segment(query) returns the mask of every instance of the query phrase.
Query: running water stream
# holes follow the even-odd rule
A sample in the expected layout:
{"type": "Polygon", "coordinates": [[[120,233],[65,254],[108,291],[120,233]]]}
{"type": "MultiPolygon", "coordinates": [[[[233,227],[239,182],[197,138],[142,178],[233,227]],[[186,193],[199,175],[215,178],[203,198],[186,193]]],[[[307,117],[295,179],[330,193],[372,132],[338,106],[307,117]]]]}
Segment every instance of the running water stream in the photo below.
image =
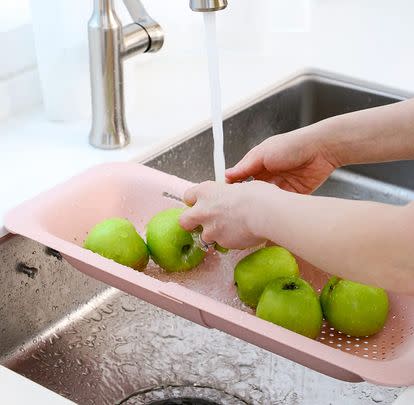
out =
{"type": "Polygon", "coordinates": [[[208,63],[210,87],[211,107],[212,124],[214,141],[214,159],[215,181],[225,183],[225,161],[223,139],[223,122],[222,111],[221,90],[219,68],[219,61],[217,41],[216,22],[216,12],[204,12],[204,17],[208,63]]]}

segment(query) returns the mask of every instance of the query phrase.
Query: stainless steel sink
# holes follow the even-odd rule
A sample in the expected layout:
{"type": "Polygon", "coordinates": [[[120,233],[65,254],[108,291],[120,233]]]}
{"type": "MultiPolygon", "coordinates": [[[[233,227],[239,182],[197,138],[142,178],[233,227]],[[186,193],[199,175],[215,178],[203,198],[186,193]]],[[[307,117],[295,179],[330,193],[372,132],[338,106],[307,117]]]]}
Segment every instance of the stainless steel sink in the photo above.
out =
{"type": "MultiPolygon", "coordinates": [[[[219,404],[356,404],[391,403],[400,390],[373,386],[367,383],[353,384],[336,381],[215,330],[209,330],[184,320],[94,280],[76,271],[61,259],[59,253],[20,237],[13,237],[0,244],[0,363],[80,404],[148,404],[172,397],[203,398],[219,404]]],[[[251,148],[271,135],[288,131],[337,114],[395,102],[407,97],[323,74],[303,74],[276,89],[272,94],[254,103],[225,120],[225,146],[227,166],[234,164],[251,148]]],[[[404,204],[414,198],[414,161],[349,167],[338,171],[318,190],[317,194],[404,204]]],[[[193,181],[202,181],[213,177],[212,144],[211,130],[190,137],[150,159],[148,165],[193,181]]]]}

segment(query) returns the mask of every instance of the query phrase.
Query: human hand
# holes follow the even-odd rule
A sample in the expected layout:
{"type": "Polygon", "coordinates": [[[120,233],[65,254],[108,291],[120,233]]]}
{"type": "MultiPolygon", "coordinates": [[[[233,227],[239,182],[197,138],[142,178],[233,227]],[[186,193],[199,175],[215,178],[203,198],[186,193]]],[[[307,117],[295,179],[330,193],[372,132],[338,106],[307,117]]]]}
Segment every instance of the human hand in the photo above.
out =
{"type": "Polygon", "coordinates": [[[184,201],[191,207],[184,212],[180,219],[181,226],[188,231],[192,231],[201,225],[203,229],[201,237],[207,243],[215,242],[226,248],[233,249],[242,249],[256,246],[264,242],[263,231],[263,225],[266,221],[266,215],[272,215],[261,207],[263,202],[268,200],[268,194],[280,191],[277,187],[258,181],[240,184],[222,184],[209,181],[191,188],[184,194],[184,201]]]}
{"type": "Polygon", "coordinates": [[[244,180],[249,177],[274,184],[285,190],[305,194],[309,194],[319,187],[339,165],[334,157],[322,143],[321,138],[317,136],[321,126],[313,125],[290,133],[273,136],[254,148],[234,167],[226,171],[226,176],[229,183],[233,183],[244,180]]]}

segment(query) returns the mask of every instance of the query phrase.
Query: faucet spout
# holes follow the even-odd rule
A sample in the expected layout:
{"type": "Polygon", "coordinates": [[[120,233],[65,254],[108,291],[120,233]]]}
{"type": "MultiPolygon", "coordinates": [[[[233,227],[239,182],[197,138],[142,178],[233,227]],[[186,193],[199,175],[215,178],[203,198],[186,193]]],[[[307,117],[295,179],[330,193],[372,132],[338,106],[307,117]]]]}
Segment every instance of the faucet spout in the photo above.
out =
{"type": "Polygon", "coordinates": [[[227,0],[190,0],[190,7],[193,11],[200,12],[209,12],[218,11],[226,8],[228,4],[227,0]]]}
{"type": "Polygon", "coordinates": [[[162,47],[164,38],[163,32],[159,24],[151,18],[139,0],[123,0],[134,22],[123,27],[114,8],[114,0],[94,0],[94,9],[88,25],[92,106],[92,126],[89,138],[91,145],[103,149],[115,149],[125,147],[130,141],[130,137],[125,120],[123,67],[123,63],[126,58],[141,53],[158,51],[162,47]]]}

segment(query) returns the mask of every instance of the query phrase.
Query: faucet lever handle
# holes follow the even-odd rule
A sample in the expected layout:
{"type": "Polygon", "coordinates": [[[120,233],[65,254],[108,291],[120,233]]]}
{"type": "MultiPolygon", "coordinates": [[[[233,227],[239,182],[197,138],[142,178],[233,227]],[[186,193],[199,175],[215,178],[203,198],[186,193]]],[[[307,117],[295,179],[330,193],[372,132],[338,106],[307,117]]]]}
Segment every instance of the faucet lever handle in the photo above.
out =
{"type": "Polygon", "coordinates": [[[152,24],[156,23],[149,14],[140,0],[123,0],[124,3],[130,15],[134,21],[136,23],[144,26],[147,24],[152,24]]]}
{"type": "Polygon", "coordinates": [[[142,0],[123,0],[124,3],[128,11],[134,22],[142,27],[147,33],[150,40],[150,46],[146,52],[155,52],[159,50],[163,45],[164,39],[164,35],[163,31],[161,27],[149,14],[141,1],[142,0]]]}

